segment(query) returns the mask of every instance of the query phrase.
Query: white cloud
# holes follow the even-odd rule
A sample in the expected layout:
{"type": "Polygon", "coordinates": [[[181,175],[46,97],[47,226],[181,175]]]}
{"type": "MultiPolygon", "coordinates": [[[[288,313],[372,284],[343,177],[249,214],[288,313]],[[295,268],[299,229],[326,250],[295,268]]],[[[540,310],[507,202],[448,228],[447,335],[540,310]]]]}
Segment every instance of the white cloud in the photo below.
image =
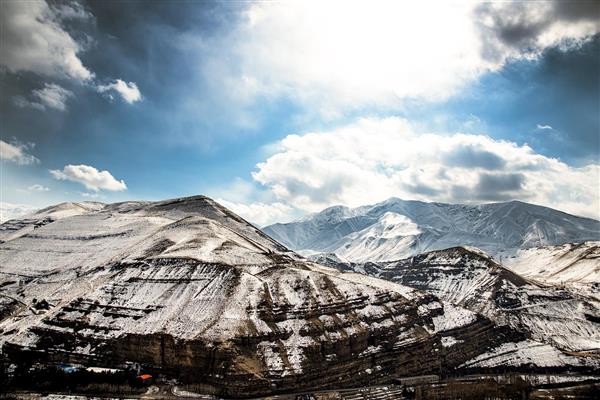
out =
{"type": "Polygon", "coordinates": [[[133,81],[128,83],[120,79],[116,79],[115,81],[110,83],[106,85],[101,85],[97,86],[97,90],[101,93],[105,93],[111,91],[115,91],[121,96],[123,100],[130,104],[140,101],[142,98],[141,94],[137,86],[133,81]]]}
{"type": "Polygon", "coordinates": [[[518,199],[552,207],[576,214],[599,218],[600,165],[593,164],[580,168],[570,166],[558,160],[535,153],[530,147],[506,141],[499,141],[483,135],[451,134],[416,134],[408,122],[398,118],[362,119],[352,124],[330,131],[288,136],[277,144],[275,153],[258,165],[253,177],[273,194],[277,202],[305,211],[314,212],[335,204],[356,206],[378,202],[393,196],[409,199],[457,203],[466,202],[478,203],[518,199]]]}
{"type": "MultiPolygon", "coordinates": [[[[219,82],[219,87],[235,96],[241,104],[251,104],[253,98],[260,96],[273,97],[286,96],[319,111],[323,116],[336,118],[348,109],[373,106],[397,108],[405,98],[444,99],[485,73],[499,69],[510,59],[537,57],[543,49],[554,45],[573,46],[598,31],[599,22],[581,17],[563,16],[554,3],[527,2],[481,4],[474,2],[450,2],[380,1],[373,3],[354,1],[300,2],[252,2],[237,27],[210,45],[213,50],[203,60],[207,76],[219,82]],[[515,31],[528,33],[521,41],[511,41],[515,31]],[[534,29],[527,24],[528,18],[539,22],[534,29]],[[518,20],[521,12],[528,17],[518,20]]],[[[203,46],[206,40],[198,40],[203,46]]]]}
{"type": "Polygon", "coordinates": [[[67,107],[66,103],[68,99],[73,96],[72,92],[56,84],[45,84],[43,88],[32,90],[32,96],[33,100],[28,100],[18,95],[14,100],[15,104],[20,107],[31,107],[40,110],[45,110],[47,107],[61,111],[65,111],[67,107]]]}
{"type": "Polygon", "coordinates": [[[0,160],[7,161],[15,163],[19,165],[27,165],[36,164],[40,162],[36,157],[26,152],[32,148],[33,148],[33,144],[10,143],[0,140],[0,160]]]}
{"type": "Polygon", "coordinates": [[[34,98],[38,99],[41,104],[47,107],[53,108],[62,111],[66,110],[66,102],[68,98],[73,96],[73,93],[71,91],[67,90],[56,84],[45,84],[44,88],[40,89],[37,89],[32,92],[34,98]]]}
{"type": "MultiPolygon", "coordinates": [[[[74,12],[67,12],[76,10],[78,6],[67,6],[60,8],[52,8],[44,0],[30,0],[26,1],[0,1],[0,24],[2,28],[2,44],[0,52],[0,64],[13,72],[27,71],[54,78],[71,78],[81,82],[92,79],[94,74],[84,66],[78,55],[82,49],[81,45],[65,30],[62,24],[62,19],[75,17],[74,12]]],[[[83,12],[79,5],[79,12],[82,18],[83,12]]]]}
{"type": "Polygon", "coordinates": [[[289,221],[299,214],[290,206],[276,201],[275,197],[270,193],[259,188],[256,182],[247,181],[238,177],[224,185],[218,186],[212,186],[207,192],[208,195],[223,205],[232,210],[247,220],[259,226],[263,226],[278,222],[289,221]]]}
{"type": "Polygon", "coordinates": [[[216,199],[217,202],[230,209],[244,218],[260,227],[274,223],[288,220],[289,216],[292,211],[292,207],[278,202],[269,204],[258,202],[247,204],[232,202],[222,199],[216,199]]]}
{"type": "Polygon", "coordinates": [[[489,60],[500,63],[510,58],[537,58],[545,48],[557,46],[563,49],[579,45],[582,41],[600,31],[600,5],[592,0],[584,0],[569,2],[561,0],[532,2],[515,1],[511,2],[483,2],[475,7],[474,19],[479,26],[484,46],[481,53],[489,60]]]}
{"type": "Polygon", "coordinates": [[[29,191],[43,192],[50,191],[50,189],[49,188],[39,184],[35,184],[30,186],[27,188],[29,191]]]}
{"type": "Polygon", "coordinates": [[[84,8],[82,4],[81,4],[76,1],[70,1],[72,2],[54,4],[53,9],[57,16],[62,20],[90,20],[94,19],[93,15],[84,8]]]}
{"type": "Polygon", "coordinates": [[[92,166],[82,165],[67,165],[61,170],[50,170],[50,172],[55,179],[72,181],[82,184],[89,190],[97,191],[101,190],[118,191],[123,191],[128,188],[123,180],[117,181],[109,171],[100,171],[92,166]]]}
{"type": "Polygon", "coordinates": [[[82,197],[95,199],[102,198],[105,196],[101,196],[99,193],[81,192],[79,193],[82,197]]]}
{"type": "Polygon", "coordinates": [[[8,220],[20,217],[33,212],[37,209],[34,207],[29,205],[8,203],[6,202],[0,202],[0,224],[8,220]]]}
{"type": "MultiPolygon", "coordinates": [[[[80,84],[90,84],[100,92],[115,91],[128,103],[133,103],[142,99],[136,84],[132,82],[127,83],[118,79],[106,85],[98,85],[94,83],[95,74],[84,65],[79,55],[87,45],[85,41],[77,39],[64,28],[70,20],[89,21],[95,17],[78,2],[49,2],[41,0],[13,1],[0,1],[0,26],[2,26],[2,46],[0,46],[0,66],[13,73],[28,72],[55,79],[68,79],[80,84]]],[[[50,108],[62,111],[66,110],[66,100],[74,94],[56,84],[45,84],[44,88],[34,90],[29,99],[22,96],[16,96],[13,100],[16,105],[22,107],[30,107],[40,110],[50,108]]]]}
{"type": "Polygon", "coordinates": [[[549,125],[543,124],[537,124],[536,127],[539,130],[553,130],[553,127],[549,125]]]}

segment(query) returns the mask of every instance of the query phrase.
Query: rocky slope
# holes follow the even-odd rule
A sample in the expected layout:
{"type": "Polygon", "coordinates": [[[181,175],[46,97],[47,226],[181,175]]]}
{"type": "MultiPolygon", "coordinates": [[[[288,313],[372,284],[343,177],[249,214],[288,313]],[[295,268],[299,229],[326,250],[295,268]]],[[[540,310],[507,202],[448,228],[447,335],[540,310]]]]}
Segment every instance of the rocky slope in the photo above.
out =
{"type": "Polygon", "coordinates": [[[271,225],[264,228],[265,233],[292,249],[306,254],[319,253],[335,253],[341,257],[357,262],[396,260],[429,251],[459,246],[475,246],[494,256],[511,256],[518,250],[532,247],[595,240],[600,240],[600,221],[578,217],[548,208],[516,201],[479,205],[464,205],[408,201],[392,198],[381,203],[351,209],[340,206],[330,208],[292,223],[271,225]]]}
{"type": "MultiPolygon", "coordinates": [[[[159,202],[131,202],[83,207],[64,205],[0,226],[8,233],[0,247],[0,342],[3,356],[14,362],[73,362],[92,366],[117,367],[140,363],[145,371],[155,371],[189,382],[206,384],[207,390],[233,397],[322,388],[357,386],[385,382],[396,376],[435,373],[465,368],[496,348],[529,340],[527,334],[493,323],[490,319],[417,289],[360,274],[343,272],[304,260],[209,198],[200,196],[159,202]]],[[[598,368],[586,358],[557,351],[562,355],[554,365],[561,368],[598,368]]]]}
{"type": "Polygon", "coordinates": [[[507,325],[518,331],[527,333],[532,338],[551,345],[565,351],[600,353],[600,303],[596,297],[580,291],[567,288],[541,284],[522,277],[502,266],[485,253],[475,248],[456,247],[444,250],[431,252],[393,262],[363,263],[340,262],[339,258],[328,258],[323,255],[318,256],[320,262],[344,270],[350,270],[382,278],[431,293],[442,300],[484,315],[500,325],[507,325]]]}

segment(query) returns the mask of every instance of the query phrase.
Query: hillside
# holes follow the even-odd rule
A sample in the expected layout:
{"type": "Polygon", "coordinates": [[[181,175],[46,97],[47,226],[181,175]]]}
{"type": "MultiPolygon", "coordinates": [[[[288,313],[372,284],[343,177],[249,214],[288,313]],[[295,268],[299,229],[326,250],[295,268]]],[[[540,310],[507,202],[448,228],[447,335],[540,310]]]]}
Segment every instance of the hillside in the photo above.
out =
{"type": "MultiPolygon", "coordinates": [[[[290,391],[357,386],[389,382],[393,377],[472,368],[481,355],[503,346],[518,346],[528,335],[422,291],[361,274],[341,272],[303,259],[209,198],[200,196],[157,202],[131,202],[103,205],[37,224],[0,244],[0,340],[3,356],[8,362],[77,363],[88,366],[123,368],[133,365],[187,382],[204,384],[209,392],[235,397],[290,391]]],[[[569,355],[552,346],[554,368],[596,370],[596,362],[585,357],[569,355]]],[[[2,228],[26,224],[35,217],[12,222],[2,228]]],[[[491,368],[504,368],[508,362],[500,361],[491,368]]],[[[534,340],[534,346],[546,346],[534,340]]]]}
{"type": "Polygon", "coordinates": [[[515,255],[504,259],[504,263],[508,268],[521,275],[542,282],[552,284],[580,284],[587,285],[600,283],[600,242],[569,243],[553,246],[546,246],[519,250],[515,255]]]}
{"type": "Polygon", "coordinates": [[[444,301],[483,315],[500,325],[507,325],[520,332],[525,332],[536,340],[547,343],[566,351],[587,351],[598,352],[600,348],[600,326],[597,321],[600,320],[600,303],[597,289],[589,288],[592,292],[577,290],[568,290],[559,286],[543,285],[525,278],[504,267],[480,250],[473,248],[457,247],[431,252],[392,262],[366,263],[356,263],[342,262],[338,259],[321,257],[320,262],[344,270],[350,270],[385,279],[430,293],[444,301]]]}

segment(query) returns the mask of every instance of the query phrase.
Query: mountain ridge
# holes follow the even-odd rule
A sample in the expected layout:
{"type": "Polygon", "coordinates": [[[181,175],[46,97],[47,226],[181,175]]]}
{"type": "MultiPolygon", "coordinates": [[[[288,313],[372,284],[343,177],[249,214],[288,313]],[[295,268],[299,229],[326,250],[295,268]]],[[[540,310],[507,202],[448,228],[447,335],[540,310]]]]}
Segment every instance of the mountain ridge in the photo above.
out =
{"type": "Polygon", "coordinates": [[[575,216],[546,207],[518,201],[473,205],[424,202],[391,198],[383,202],[351,209],[341,206],[330,207],[319,213],[313,214],[295,222],[267,226],[262,230],[287,247],[306,255],[313,253],[334,253],[354,261],[375,261],[399,259],[428,251],[442,249],[460,245],[468,245],[480,248],[494,256],[508,256],[520,249],[548,245],[595,240],[600,240],[600,221],[589,218],[575,216]]]}

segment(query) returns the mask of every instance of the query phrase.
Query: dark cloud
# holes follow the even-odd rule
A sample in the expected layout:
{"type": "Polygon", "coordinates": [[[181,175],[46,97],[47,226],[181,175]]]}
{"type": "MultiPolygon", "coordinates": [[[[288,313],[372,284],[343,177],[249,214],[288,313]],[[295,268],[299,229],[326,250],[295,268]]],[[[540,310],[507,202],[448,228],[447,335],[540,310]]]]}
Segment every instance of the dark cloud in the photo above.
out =
{"type": "Polygon", "coordinates": [[[508,174],[494,174],[484,173],[479,176],[479,181],[476,187],[476,189],[483,192],[494,191],[499,191],[503,192],[508,191],[515,191],[521,189],[524,181],[524,176],[518,173],[508,174]]]}
{"type": "Polygon", "coordinates": [[[556,0],[543,2],[528,1],[506,3],[504,7],[498,7],[496,2],[484,2],[475,10],[475,16],[484,44],[482,51],[484,57],[495,62],[501,61],[506,54],[505,47],[511,48],[523,52],[527,52],[535,50],[538,39],[554,25],[560,23],[592,22],[600,26],[600,3],[596,0],[589,0],[569,1],[556,0]]]}
{"type": "Polygon", "coordinates": [[[333,176],[323,182],[318,186],[314,186],[302,181],[302,180],[291,177],[286,180],[285,187],[291,196],[296,197],[300,197],[305,196],[311,199],[311,201],[318,203],[334,203],[339,200],[339,196],[344,192],[344,188],[350,186],[353,182],[353,177],[341,175],[339,176],[333,176]]]}
{"type": "Polygon", "coordinates": [[[531,195],[524,191],[525,175],[518,173],[503,173],[499,174],[485,173],[481,173],[478,182],[474,187],[469,187],[461,185],[454,185],[450,190],[449,195],[453,202],[468,201],[505,201],[515,199],[527,199],[531,195]]]}
{"type": "Polygon", "coordinates": [[[496,154],[473,146],[466,146],[464,147],[459,147],[450,152],[444,157],[444,161],[447,165],[468,168],[481,168],[489,170],[496,170],[505,167],[505,161],[496,154]]]}
{"type": "Polygon", "coordinates": [[[416,194],[428,196],[435,196],[440,195],[441,191],[425,184],[421,183],[415,184],[404,184],[402,185],[405,190],[411,193],[416,194]]]}
{"type": "Polygon", "coordinates": [[[479,180],[473,191],[474,198],[485,200],[504,200],[511,196],[518,194],[518,197],[522,197],[522,193],[521,193],[525,179],[524,175],[519,173],[501,174],[482,173],[479,177],[479,180]]]}
{"type": "Polygon", "coordinates": [[[557,0],[553,2],[553,8],[555,17],[570,21],[578,21],[582,20],[589,21],[600,21],[600,2],[596,0],[557,0]]]}

